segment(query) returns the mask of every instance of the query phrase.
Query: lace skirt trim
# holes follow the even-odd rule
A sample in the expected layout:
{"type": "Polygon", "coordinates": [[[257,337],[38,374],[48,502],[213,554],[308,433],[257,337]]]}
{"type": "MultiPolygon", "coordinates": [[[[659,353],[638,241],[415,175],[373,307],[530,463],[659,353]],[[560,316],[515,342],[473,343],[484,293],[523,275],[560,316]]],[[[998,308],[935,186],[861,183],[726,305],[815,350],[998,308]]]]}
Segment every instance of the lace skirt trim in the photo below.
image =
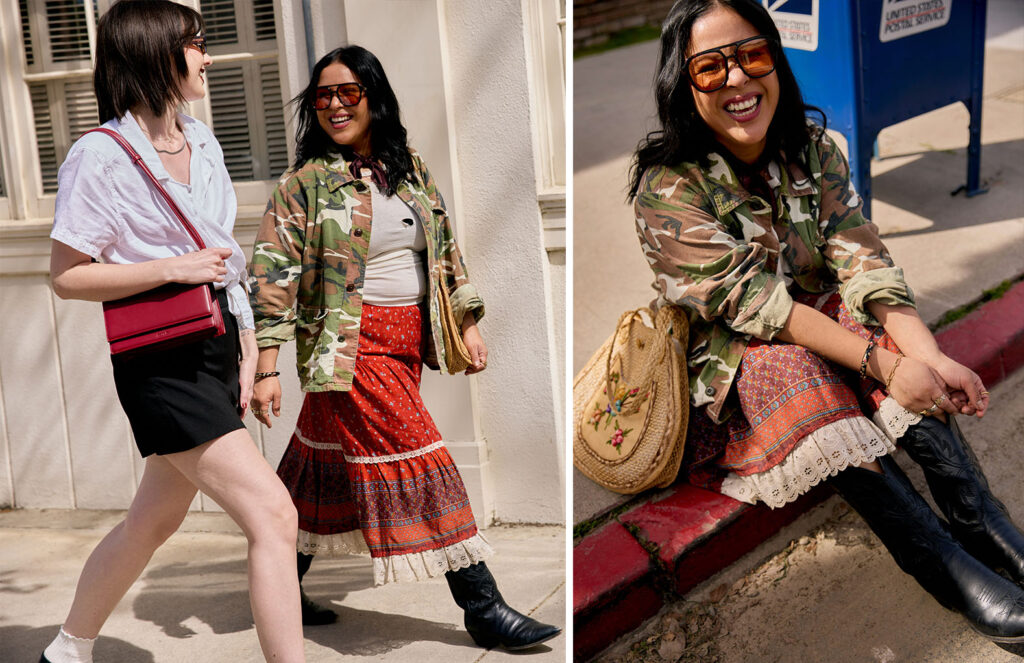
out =
{"type": "Polygon", "coordinates": [[[772,508],[777,508],[795,500],[820,482],[849,467],[872,461],[881,456],[893,453],[896,449],[891,438],[865,417],[850,417],[825,425],[801,439],[781,463],[763,472],[744,476],[729,473],[722,483],[721,492],[735,499],[752,504],[760,500],[772,508]]]}
{"type": "MultiPolygon", "coordinates": [[[[381,585],[391,582],[406,582],[422,580],[439,576],[450,570],[465,568],[493,556],[494,550],[480,532],[473,536],[450,546],[411,554],[372,558],[374,585],[381,585]]],[[[331,555],[352,554],[369,555],[370,551],[363,538],[361,531],[357,530],[329,535],[320,535],[299,529],[297,551],[309,555],[331,555]]]]}
{"type": "Polygon", "coordinates": [[[910,426],[921,421],[922,415],[908,410],[903,407],[891,396],[886,396],[882,401],[873,417],[875,423],[888,437],[891,442],[895,443],[898,438],[902,437],[910,426]]]}

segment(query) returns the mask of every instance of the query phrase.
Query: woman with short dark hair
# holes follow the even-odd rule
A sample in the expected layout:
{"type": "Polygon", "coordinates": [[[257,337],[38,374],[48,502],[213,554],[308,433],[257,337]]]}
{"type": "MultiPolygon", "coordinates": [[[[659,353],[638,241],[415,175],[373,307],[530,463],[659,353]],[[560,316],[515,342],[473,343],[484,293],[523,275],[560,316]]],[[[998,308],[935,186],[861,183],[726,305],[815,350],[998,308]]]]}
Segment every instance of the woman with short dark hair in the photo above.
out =
{"type": "MultiPolygon", "coordinates": [[[[451,350],[443,341],[438,300],[442,289],[448,292],[454,316],[473,361],[466,374],[485,370],[488,351],[476,327],[485,306],[471,283],[440,193],[421,157],[409,148],[395,95],[376,56],[357,45],[328,52],[314,67],[309,85],[295,100],[298,118],[295,162],[279,183],[257,235],[251,266],[253,306],[260,354],[252,412],[267,426],[280,409],[281,389],[275,369],[279,345],[296,339],[299,380],[306,394],[295,431],[277,469],[299,511],[299,576],[305,573],[316,553],[367,552],[372,556],[375,584],[445,575],[457,604],[464,609],[466,628],[479,646],[525,649],[555,636],[560,630],[516,612],[504,602],[483,560],[493,552],[477,530],[463,482],[418,392],[423,362],[437,369],[451,350]]],[[[322,625],[336,620],[334,612],[316,605],[302,594],[303,622],[322,625]]]]}
{"type": "Polygon", "coordinates": [[[175,109],[205,96],[205,72],[210,63],[200,14],[180,4],[161,0],[123,0],[114,4],[97,24],[94,85],[103,127],[117,132],[133,148],[210,247],[200,251],[167,204],[160,200],[154,186],[113,137],[94,131],[75,142],[61,168],[52,236],[51,275],[54,290],[59,297],[95,301],[115,300],[171,283],[212,284],[224,319],[225,332],[215,337],[127,358],[112,357],[115,386],[146,468],[126,517],[97,545],[84,566],[67,620],[39,660],[57,663],[92,661],[92,644],[109,615],[148,563],[154,551],[179,527],[199,489],[214,499],[241,528],[249,542],[250,603],[263,654],[270,661],[304,661],[298,584],[293,573],[296,514],[285,489],[252,441],[240,419],[251,397],[257,351],[245,282],[245,259],[232,234],[237,205],[220,148],[210,128],[175,109]]]}
{"type": "Polygon", "coordinates": [[[756,0],[678,0],[663,25],[656,95],[661,128],[642,141],[635,155],[629,194],[635,203],[637,231],[659,293],[659,305],[681,306],[690,320],[689,365],[691,412],[683,465],[690,481],[748,502],[782,507],[824,480],[830,481],[873,529],[899,564],[943,605],[962,613],[977,631],[996,642],[1024,642],[1024,539],[993,494],[952,415],[983,415],[990,403],[979,375],[944,354],[916,312],[913,295],[878,236],[877,228],[861,214],[861,202],[851,184],[847,160],[821,126],[806,119],[808,110],[779,42],[779,33],[768,11],[756,0]],[[897,442],[923,467],[932,494],[949,523],[934,514],[891,457],[897,442]]]}

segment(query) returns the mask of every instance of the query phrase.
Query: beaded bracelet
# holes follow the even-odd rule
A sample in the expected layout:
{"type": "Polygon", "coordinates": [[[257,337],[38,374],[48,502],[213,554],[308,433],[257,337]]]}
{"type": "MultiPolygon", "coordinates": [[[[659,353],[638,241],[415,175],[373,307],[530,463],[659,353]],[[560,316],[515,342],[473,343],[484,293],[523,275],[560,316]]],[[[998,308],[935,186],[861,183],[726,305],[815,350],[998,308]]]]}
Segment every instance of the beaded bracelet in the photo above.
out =
{"type": "Polygon", "coordinates": [[[271,371],[267,372],[256,372],[254,376],[256,382],[265,378],[272,377],[276,377],[280,375],[280,371],[271,371]]]}
{"type": "Polygon", "coordinates": [[[887,391],[889,391],[891,383],[894,377],[896,370],[904,356],[901,351],[897,356],[891,369],[885,382],[885,386],[887,391]]]}
{"type": "Polygon", "coordinates": [[[861,379],[865,379],[867,376],[867,365],[871,354],[876,345],[875,337],[869,339],[868,344],[861,361],[859,375],[861,379]]]}

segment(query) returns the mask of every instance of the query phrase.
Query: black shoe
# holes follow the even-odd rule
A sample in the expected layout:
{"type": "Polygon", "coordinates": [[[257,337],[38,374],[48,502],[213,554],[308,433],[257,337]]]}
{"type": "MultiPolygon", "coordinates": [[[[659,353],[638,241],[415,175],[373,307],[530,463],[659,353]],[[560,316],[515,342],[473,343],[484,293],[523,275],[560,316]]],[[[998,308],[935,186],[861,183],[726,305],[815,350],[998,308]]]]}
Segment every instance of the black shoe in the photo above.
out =
{"type": "Polygon", "coordinates": [[[922,421],[908,428],[907,433],[898,441],[910,457],[922,467],[933,498],[949,522],[951,532],[969,553],[994,570],[1002,570],[1015,582],[1024,586],[1024,534],[1011,520],[1004,504],[994,496],[975,455],[963,437],[954,417],[946,424],[931,417],[923,417],[922,421]]]}
{"type": "Polygon", "coordinates": [[[483,561],[457,571],[450,571],[445,574],[454,600],[465,612],[465,627],[477,645],[489,649],[499,646],[509,650],[521,650],[540,644],[558,635],[562,630],[555,626],[541,623],[516,611],[505,603],[490,572],[483,561]]]}
{"type": "Polygon", "coordinates": [[[945,524],[916,491],[910,481],[890,456],[878,458],[885,475],[855,467],[841,472],[830,481],[844,499],[860,514],[890,552],[901,569],[910,575],[943,606],[962,614],[976,631],[997,643],[1024,643],[1024,590],[999,575],[974,558],[953,538],[945,524]]]}
{"type": "Polygon", "coordinates": [[[40,658],[39,663],[51,663],[47,657],[46,658],[45,653],[43,653],[40,658]]]}
{"type": "Polygon", "coordinates": [[[300,596],[301,604],[302,624],[307,626],[324,625],[337,622],[338,617],[337,613],[329,608],[320,605],[310,599],[300,587],[300,596]]]}

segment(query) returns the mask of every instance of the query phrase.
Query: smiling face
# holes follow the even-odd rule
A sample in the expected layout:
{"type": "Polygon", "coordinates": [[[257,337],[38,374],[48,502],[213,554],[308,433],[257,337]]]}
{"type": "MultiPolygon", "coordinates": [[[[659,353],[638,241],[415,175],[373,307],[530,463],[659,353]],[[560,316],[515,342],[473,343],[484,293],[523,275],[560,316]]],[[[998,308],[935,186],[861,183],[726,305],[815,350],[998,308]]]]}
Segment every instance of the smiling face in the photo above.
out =
{"type": "MultiPolygon", "coordinates": [[[[755,162],[765,148],[768,129],[777,107],[779,98],[779,83],[776,71],[759,78],[750,78],[730,57],[727,82],[720,90],[704,93],[690,85],[698,113],[714,134],[716,140],[738,158],[747,163],[755,162]]],[[[754,27],[732,10],[717,5],[694,22],[687,56],[759,35],[754,27]]],[[[726,55],[733,55],[735,47],[723,49],[726,55]]]]}
{"type": "MultiPolygon", "coordinates": [[[[371,119],[367,97],[365,92],[355,106],[343,106],[336,95],[332,96],[330,105],[327,109],[316,111],[318,121],[322,129],[336,144],[351,147],[357,154],[370,156],[370,127],[371,119]]],[[[317,84],[318,88],[349,83],[361,83],[351,70],[343,63],[332,63],[323,69],[317,84]]]]}
{"type": "Polygon", "coordinates": [[[213,63],[210,56],[194,45],[188,44],[185,47],[185,58],[188,65],[188,75],[179,81],[179,88],[184,99],[190,102],[201,99],[206,95],[205,84],[205,69],[213,63]]]}

